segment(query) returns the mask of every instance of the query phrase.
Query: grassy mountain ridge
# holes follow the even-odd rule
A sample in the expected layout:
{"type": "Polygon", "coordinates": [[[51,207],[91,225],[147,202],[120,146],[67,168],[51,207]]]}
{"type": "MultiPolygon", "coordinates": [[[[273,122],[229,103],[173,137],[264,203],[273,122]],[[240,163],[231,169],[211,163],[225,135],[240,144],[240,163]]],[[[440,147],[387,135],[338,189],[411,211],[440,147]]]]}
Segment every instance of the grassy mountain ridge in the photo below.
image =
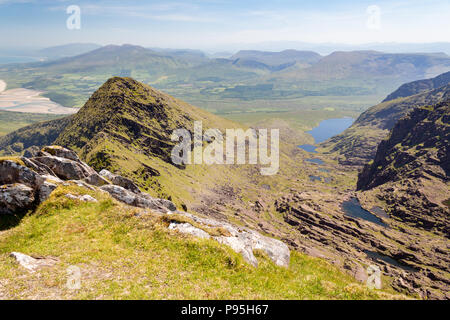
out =
{"type": "Polygon", "coordinates": [[[448,72],[435,77],[435,78],[420,80],[409,83],[404,84],[395,91],[386,97],[386,99],[382,101],[384,102],[402,97],[412,96],[421,92],[430,90],[435,89],[447,85],[450,81],[450,72],[448,72]]]}

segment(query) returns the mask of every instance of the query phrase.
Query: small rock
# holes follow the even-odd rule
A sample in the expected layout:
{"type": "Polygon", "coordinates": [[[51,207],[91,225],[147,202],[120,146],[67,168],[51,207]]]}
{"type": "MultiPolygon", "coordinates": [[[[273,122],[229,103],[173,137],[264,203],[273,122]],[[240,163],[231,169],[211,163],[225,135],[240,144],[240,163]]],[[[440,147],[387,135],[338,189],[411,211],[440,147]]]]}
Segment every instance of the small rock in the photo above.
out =
{"type": "Polygon", "coordinates": [[[105,185],[110,184],[107,180],[100,176],[99,174],[95,173],[83,179],[83,181],[91,185],[97,186],[99,187],[105,185]]]}
{"type": "Polygon", "coordinates": [[[189,234],[196,237],[207,239],[211,238],[211,237],[208,233],[201,229],[195,227],[188,223],[170,223],[169,228],[171,230],[176,230],[180,232],[185,234],[189,234]]]}
{"type": "Polygon", "coordinates": [[[72,194],[66,194],[65,197],[66,197],[73,200],[77,200],[85,202],[98,202],[98,200],[97,200],[91,196],[90,195],[76,196],[72,194]]]}
{"type": "Polygon", "coordinates": [[[104,169],[100,171],[99,175],[107,179],[112,183],[116,185],[120,186],[132,192],[137,194],[141,193],[141,192],[138,186],[131,180],[127,178],[123,177],[119,175],[116,175],[105,169],[104,169]]]}
{"type": "Polygon", "coordinates": [[[108,192],[111,196],[120,201],[130,205],[143,208],[147,208],[164,212],[176,210],[176,206],[172,202],[168,200],[153,198],[150,195],[143,193],[136,194],[120,186],[114,185],[106,185],[99,188],[102,190],[108,192]]]}
{"type": "Polygon", "coordinates": [[[82,195],[84,196],[80,196],[79,199],[84,202],[98,202],[97,199],[96,199],[89,195],[82,195]]]}
{"type": "Polygon", "coordinates": [[[32,146],[25,149],[23,156],[26,158],[30,158],[35,157],[39,155],[40,149],[38,146],[32,146]]]}
{"type": "Polygon", "coordinates": [[[54,265],[57,261],[53,259],[37,259],[19,252],[13,252],[9,255],[13,258],[23,267],[31,272],[33,272],[42,267],[48,267],[54,265]]]}

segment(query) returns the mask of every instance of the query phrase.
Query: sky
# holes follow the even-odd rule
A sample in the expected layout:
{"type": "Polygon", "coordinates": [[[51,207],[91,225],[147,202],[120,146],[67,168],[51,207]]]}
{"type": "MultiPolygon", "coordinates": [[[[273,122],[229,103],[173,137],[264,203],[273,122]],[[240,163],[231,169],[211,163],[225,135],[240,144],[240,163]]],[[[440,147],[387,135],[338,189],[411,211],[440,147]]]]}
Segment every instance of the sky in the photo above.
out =
{"type": "Polygon", "coordinates": [[[219,50],[233,47],[268,42],[340,43],[355,44],[381,42],[450,42],[450,0],[361,0],[357,1],[339,0],[330,1],[318,0],[313,1],[293,0],[172,0],[129,1],[105,0],[92,1],[60,0],[0,0],[0,47],[45,47],[77,42],[105,44],[121,44],[128,43],[150,47],[212,49],[219,50]],[[80,9],[79,29],[73,15],[67,13],[68,6],[76,6],[80,9]],[[68,18],[70,23],[70,29],[67,24],[68,18]]]}

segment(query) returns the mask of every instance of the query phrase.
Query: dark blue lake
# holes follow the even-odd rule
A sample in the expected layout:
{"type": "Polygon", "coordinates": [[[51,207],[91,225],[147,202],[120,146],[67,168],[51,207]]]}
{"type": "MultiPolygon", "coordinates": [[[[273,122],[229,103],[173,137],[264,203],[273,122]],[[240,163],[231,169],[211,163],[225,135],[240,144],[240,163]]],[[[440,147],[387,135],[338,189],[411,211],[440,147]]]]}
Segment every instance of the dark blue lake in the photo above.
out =
{"type": "MultiPolygon", "coordinates": [[[[307,132],[312,135],[316,144],[323,142],[332,137],[342,132],[346,129],[351,126],[354,120],[353,118],[346,117],[344,118],[329,119],[321,121],[318,126],[307,132]]],[[[316,146],[308,144],[304,145],[299,145],[299,149],[300,148],[308,152],[316,153],[316,146]]]]}
{"type": "Polygon", "coordinates": [[[307,162],[313,163],[319,165],[325,164],[324,163],[324,161],[318,158],[313,158],[311,159],[306,159],[307,162]]]}
{"type": "Polygon", "coordinates": [[[351,126],[354,120],[353,118],[345,117],[346,118],[331,119],[323,120],[318,126],[307,132],[312,135],[314,139],[316,144],[323,142],[335,135],[336,135],[342,132],[346,129],[351,126]]]}
{"type": "Polygon", "coordinates": [[[342,204],[342,208],[345,214],[351,217],[356,218],[363,219],[367,221],[372,222],[381,226],[386,227],[388,226],[386,224],[382,222],[382,220],[375,215],[368,211],[362,208],[357,198],[351,198],[351,199],[343,202],[342,204]]]}

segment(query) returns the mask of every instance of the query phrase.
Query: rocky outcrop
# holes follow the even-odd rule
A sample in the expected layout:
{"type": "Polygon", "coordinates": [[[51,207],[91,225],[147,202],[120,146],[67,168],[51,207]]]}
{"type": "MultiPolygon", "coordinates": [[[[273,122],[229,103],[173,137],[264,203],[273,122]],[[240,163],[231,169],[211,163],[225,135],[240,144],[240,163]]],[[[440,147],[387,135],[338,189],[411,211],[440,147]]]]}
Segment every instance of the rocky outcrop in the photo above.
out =
{"type": "MultiPolygon", "coordinates": [[[[287,245],[279,240],[263,236],[257,232],[247,228],[234,226],[226,222],[220,221],[214,219],[196,216],[185,212],[176,211],[176,214],[184,217],[193,222],[192,223],[172,221],[168,228],[179,232],[192,235],[196,237],[205,238],[211,238],[232,248],[235,252],[240,253],[245,260],[254,266],[258,266],[258,262],[254,254],[254,250],[261,250],[276,264],[283,267],[288,267],[290,260],[290,251],[287,245]],[[219,228],[223,230],[221,235],[217,235],[217,231],[209,233],[204,230],[219,228]]],[[[170,215],[166,218],[170,220],[170,215]]]]}
{"type": "MultiPolygon", "coordinates": [[[[154,198],[147,194],[141,192],[137,186],[129,179],[107,172],[111,182],[100,176],[96,171],[80,160],[76,153],[68,149],[57,146],[47,146],[38,152],[34,150],[34,156],[29,158],[21,157],[0,160],[0,214],[8,214],[19,213],[30,209],[47,199],[56,188],[67,181],[72,181],[81,186],[92,189],[101,185],[101,190],[108,192],[116,199],[129,205],[139,207],[151,209],[164,212],[176,210],[175,204],[168,200],[154,198]],[[115,182],[121,185],[110,184],[115,182]]],[[[68,195],[71,199],[87,202],[95,202],[96,200],[87,195],[78,196],[68,195]]]]}
{"type": "Polygon", "coordinates": [[[136,194],[120,186],[114,185],[107,185],[100,187],[100,189],[107,192],[114,198],[129,205],[144,208],[148,208],[156,210],[171,211],[177,210],[175,206],[172,202],[168,200],[160,199],[153,198],[147,194],[143,193],[136,194]]]}
{"type": "MultiPolygon", "coordinates": [[[[36,157],[26,158],[17,158],[13,160],[1,160],[0,165],[0,180],[3,185],[0,186],[0,213],[15,213],[29,209],[41,202],[45,201],[60,184],[66,185],[70,181],[91,190],[100,190],[108,193],[115,199],[128,205],[143,208],[147,208],[166,216],[170,222],[169,229],[201,238],[211,238],[230,247],[235,251],[243,256],[245,260],[254,266],[259,265],[253,250],[262,250],[276,265],[289,267],[290,253],[288,246],[281,241],[263,236],[256,232],[247,228],[237,227],[223,221],[195,216],[186,212],[177,211],[176,206],[169,200],[153,198],[148,194],[141,192],[137,186],[130,180],[105,170],[100,171],[101,176],[80,160],[75,153],[67,149],[56,146],[49,146],[36,153],[36,157]],[[174,213],[187,219],[188,221],[170,220],[174,213]],[[121,185],[110,184],[115,182],[121,185]]],[[[44,260],[35,259],[17,252],[11,255],[23,266],[32,272],[45,264],[44,260]]],[[[84,202],[98,202],[98,200],[89,195],[76,195],[69,193],[64,196],[69,199],[84,202]]]]}
{"type": "Polygon", "coordinates": [[[140,193],[140,190],[138,186],[131,180],[127,178],[123,177],[119,175],[116,175],[105,169],[104,169],[99,172],[100,176],[104,178],[109,180],[110,182],[114,184],[122,187],[134,193],[140,193]]]}
{"type": "Polygon", "coordinates": [[[22,184],[9,184],[5,185],[0,185],[0,214],[10,214],[28,209],[35,201],[35,193],[32,188],[22,184]]]}

